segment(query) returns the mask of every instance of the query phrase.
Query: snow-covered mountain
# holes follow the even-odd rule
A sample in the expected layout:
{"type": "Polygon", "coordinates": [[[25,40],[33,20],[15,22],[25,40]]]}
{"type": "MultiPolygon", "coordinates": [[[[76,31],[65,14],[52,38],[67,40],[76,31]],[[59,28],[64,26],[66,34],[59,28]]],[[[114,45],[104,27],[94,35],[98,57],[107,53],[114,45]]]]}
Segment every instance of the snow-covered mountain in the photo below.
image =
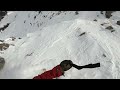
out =
{"type": "Polygon", "coordinates": [[[72,60],[75,64],[80,65],[85,65],[91,63],[95,63],[100,62],[102,66],[98,68],[77,70],[78,69],[73,68],[66,72],[64,76],[59,77],[59,79],[101,79],[120,78],[120,36],[120,12],[118,11],[111,12],[101,11],[8,11],[4,18],[0,22],[0,56],[5,59],[5,63],[4,67],[0,71],[0,78],[3,79],[9,78],[10,79],[30,79],[39,74],[43,73],[45,69],[48,70],[52,69],[53,67],[57,65],[62,61],[66,59],[68,60],[72,60]]]}

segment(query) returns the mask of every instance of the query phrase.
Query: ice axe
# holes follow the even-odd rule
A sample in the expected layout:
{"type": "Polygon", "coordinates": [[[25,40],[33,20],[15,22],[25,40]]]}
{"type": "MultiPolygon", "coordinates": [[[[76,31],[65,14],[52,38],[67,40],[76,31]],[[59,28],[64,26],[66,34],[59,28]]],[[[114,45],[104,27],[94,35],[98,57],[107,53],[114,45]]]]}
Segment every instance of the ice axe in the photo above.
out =
{"type": "Polygon", "coordinates": [[[100,67],[100,63],[96,63],[94,64],[90,64],[82,66],[79,66],[75,64],[72,64],[73,67],[79,70],[85,68],[95,68],[100,67]]]}

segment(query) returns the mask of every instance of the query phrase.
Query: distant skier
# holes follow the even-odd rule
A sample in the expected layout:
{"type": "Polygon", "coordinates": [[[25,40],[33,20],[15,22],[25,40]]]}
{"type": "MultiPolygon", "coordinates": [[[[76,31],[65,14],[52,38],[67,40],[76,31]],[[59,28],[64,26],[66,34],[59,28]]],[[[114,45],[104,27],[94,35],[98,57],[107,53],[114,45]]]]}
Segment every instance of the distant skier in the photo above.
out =
{"type": "Polygon", "coordinates": [[[59,65],[55,66],[52,70],[49,70],[39,75],[34,77],[33,79],[53,79],[61,76],[65,74],[63,73],[73,67],[79,70],[85,68],[93,68],[100,67],[100,63],[90,64],[82,66],[80,66],[73,64],[74,63],[70,60],[66,60],[62,61],[59,65]]]}

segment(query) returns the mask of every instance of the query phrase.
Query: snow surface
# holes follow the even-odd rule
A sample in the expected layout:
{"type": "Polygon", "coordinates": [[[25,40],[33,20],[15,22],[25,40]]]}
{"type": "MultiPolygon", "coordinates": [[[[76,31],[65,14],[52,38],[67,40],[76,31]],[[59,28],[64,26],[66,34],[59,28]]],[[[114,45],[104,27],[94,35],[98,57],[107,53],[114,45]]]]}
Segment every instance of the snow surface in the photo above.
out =
{"type": "Polygon", "coordinates": [[[120,45],[120,26],[116,24],[117,20],[120,20],[120,13],[119,11],[115,12],[111,15],[114,15],[109,19],[105,18],[104,14],[100,14],[100,11],[79,11],[79,15],[75,15],[75,11],[69,11],[63,12],[63,11],[58,15],[57,16],[58,11],[43,11],[39,13],[34,11],[10,11],[0,23],[0,27],[7,24],[8,23],[10,23],[9,27],[8,27],[3,31],[0,34],[0,40],[6,40],[3,42],[11,44],[10,45],[10,46],[7,50],[1,51],[0,52],[0,56],[4,57],[6,62],[4,67],[0,72],[0,78],[3,79],[31,79],[35,76],[44,72],[44,69],[49,70],[60,63],[62,61],[67,59],[68,60],[72,60],[74,64],[81,65],[85,65],[91,63],[95,63],[100,62],[102,66],[98,68],[77,70],[78,69],[72,68],[68,71],[65,72],[65,76],[62,76],[57,79],[115,79],[120,78],[120,49],[119,51],[120,45]],[[111,32],[110,30],[105,29],[105,28],[110,25],[114,28],[115,32],[111,32]],[[86,34],[81,36],[79,35],[86,31],[86,34]],[[10,38],[14,37],[16,38],[14,41],[10,38]],[[100,25],[103,23],[108,23],[104,25],[100,25]],[[97,22],[92,20],[97,19],[97,22]],[[53,15],[52,19],[49,18],[53,15]],[[37,17],[34,19],[35,15],[37,17]]]}

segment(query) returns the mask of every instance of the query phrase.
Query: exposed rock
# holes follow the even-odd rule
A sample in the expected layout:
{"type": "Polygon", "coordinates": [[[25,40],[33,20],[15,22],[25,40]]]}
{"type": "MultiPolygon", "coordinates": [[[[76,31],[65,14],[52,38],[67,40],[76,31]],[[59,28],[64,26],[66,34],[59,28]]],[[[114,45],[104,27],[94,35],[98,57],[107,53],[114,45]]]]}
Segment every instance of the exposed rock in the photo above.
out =
{"type": "Polygon", "coordinates": [[[0,22],[2,20],[7,13],[7,11],[0,11],[0,22]]]}
{"type": "Polygon", "coordinates": [[[107,57],[105,56],[107,55],[103,54],[104,57],[107,57]]]}
{"type": "Polygon", "coordinates": [[[5,62],[4,58],[0,57],[0,70],[4,67],[5,63],[5,62]]]}
{"type": "Polygon", "coordinates": [[[1,43],[3,44],[0,44],[0,50],[2,51],[7,49],[8,47],[9,49],[9,44],[5,43],[1,43]]]}
{"type": "Polygon", "coordinates": [[[106,18],[110,18],[111,17],[113,12],[116,12],[114,11],[106,11],[105,14],[106,18]]]}
{"type": "Polygon", "coordinates": [[[80,13],[77,11],[75,11],[75,15],[78,15],[80,13]]]}
{"type": "Polygon", "coordinates": [[[0,40],[0,42],[4,42],[4,40],[0,40]]]}
{"type": "Polygon", "coordinates": [[[13,40],[11,41],[15,41],[16,38],[14,37],[9,37],[13,40]]]}
{"type": "Polygon", "coordinates": [[[115,31],[112,26],[107,26],[109,27],[104,28],[110,30],[112,32],[114,32],[115,31]]]}
{"type": "Polygon", "coordinates": [[[93,21],[97,21],[95,18],[93,21]]]}
{"type": "Polygon", "coordinates": [[[11,23],[7,23],[7,24],[0,28],[0,31],[4,31],[9,25],[11,23]]]}
{"type": "Polygon", "coordinates": [[[102,15],[103,13],[103,11],[99,11],[101,12],[102,15]]]}
{"type": "Polygon", "coordinates": [[[100,25],[104,26],[102,25],[108,24],[110,23],[103,23],[100,25]]]}
{"type": "Polygon", "coordinates": [[[87,34],[85,33],[87,32],[83,32],[83,33],[78,36],[81,36],[87,34]]]}
{"type": "Polygon", "coordinates": [[[116,21],[118,22],[115,24],[120,25],[120,21],[116,21]]]}
{"type": "Polygon", "coordinates": [[[111,32],[114,32],[116,30],[111,30],[111,32]]]}
{"type": "Polygon", "coordinates": [[[109,26],[104,29],[107,29],[112,30],[114,28],[111,26],[109,26]]]}

